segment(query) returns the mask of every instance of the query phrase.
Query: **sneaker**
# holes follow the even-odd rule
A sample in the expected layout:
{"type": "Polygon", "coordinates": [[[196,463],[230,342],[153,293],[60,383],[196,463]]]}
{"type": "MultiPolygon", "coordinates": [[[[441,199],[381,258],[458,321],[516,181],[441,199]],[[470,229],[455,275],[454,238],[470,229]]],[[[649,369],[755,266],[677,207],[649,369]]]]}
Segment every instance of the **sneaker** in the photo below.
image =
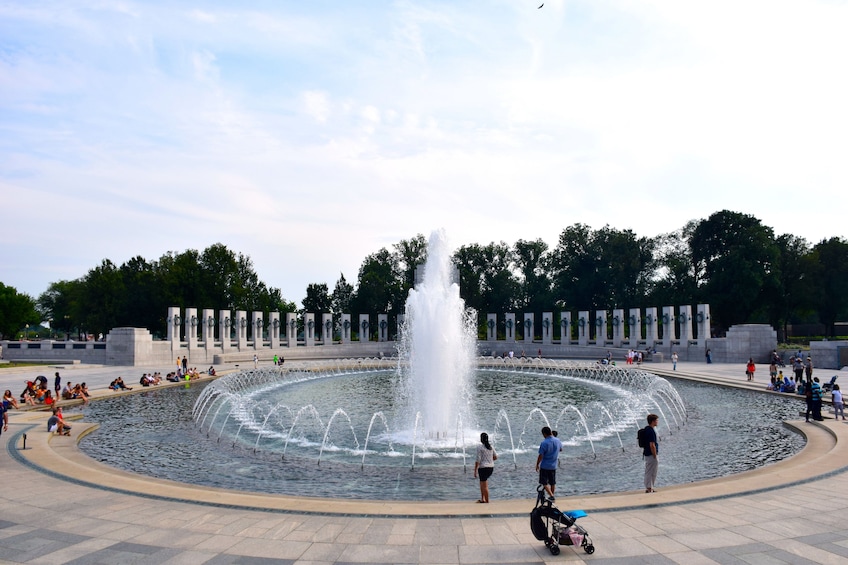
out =
{"type": "Polygon", "coordinates": [[[545,498],[546,501],[551,502],[555,502],[555,497],[550,495],[546,495],[545,498]]]}

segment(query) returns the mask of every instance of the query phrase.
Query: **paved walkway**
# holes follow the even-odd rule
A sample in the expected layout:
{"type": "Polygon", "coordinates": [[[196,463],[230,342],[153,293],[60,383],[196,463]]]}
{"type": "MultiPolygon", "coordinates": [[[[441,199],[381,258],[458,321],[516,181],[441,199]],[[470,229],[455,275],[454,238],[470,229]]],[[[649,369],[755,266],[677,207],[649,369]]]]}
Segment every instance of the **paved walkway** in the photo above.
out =
{"type": "MultiPolygon", "coordinates": [[[[794,424],[810,439],[804,452],[784,463],[729,478],[663,489],[657,494],[630,493],[558,499],[559,508],[585,508],[590,514],[579,522],[591,533],[596,550],[592,556],[565,546],[560,556],[553,556],[530,532],[528,516],[533,501],[495,501],[485,510],[469,502],[379,505],[252,495],[180,485],[106,469],[78,453],[75,438],[50,437],[43,430],[43,415],[13,411],[8,432],[2,435],[0,458],[0,563],[158,564],[372,563],[527,563],[586,562],[610,564],[669,563],[705,564],[848,563],[848,425],[833,421],[794,424]],[[21,449],[23,432],[28,432],[27,450],[21,449]],[[444,515],[423,518],[415,514],[444,515]]],[[[138,381],[139,368],[83,368],[59,370],[74,382],[85,380],[92,389],[102,388],[119,373],[129,385],[138,381]]],[[[700,375],[732,386],[749,387],[739,366],[680,363],[680,374],[700,375]]],[[[37,370],[0,370],[0,388],[19,392],[24,379],[37,375],[37,370]]],[[[665,366],[645,365],[647,370],[671,369],[665,366]]]]}

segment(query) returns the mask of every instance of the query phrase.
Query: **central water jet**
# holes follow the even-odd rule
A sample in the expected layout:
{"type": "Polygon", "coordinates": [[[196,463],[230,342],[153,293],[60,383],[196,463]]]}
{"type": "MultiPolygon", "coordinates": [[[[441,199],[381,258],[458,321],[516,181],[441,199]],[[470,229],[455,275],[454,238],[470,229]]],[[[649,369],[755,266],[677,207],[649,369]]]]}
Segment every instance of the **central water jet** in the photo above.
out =
{"type": "Polygon", "coordinates": [[[414,431],[418,419],[426,438],[448,438],[461,422],[467,427],[474,427],[469,406],[471,399],[471,378],[475,365],[476,313],[467,309],[461,298],[447,239],[443,229],[431,233],[428,245],[428,255],[424,267],[422,280],[409,292],[404,321],[400,329],[399,366],[400,384],[397,397],[398,404],[404,407],[403,413],[407,427],[414,431]]]}

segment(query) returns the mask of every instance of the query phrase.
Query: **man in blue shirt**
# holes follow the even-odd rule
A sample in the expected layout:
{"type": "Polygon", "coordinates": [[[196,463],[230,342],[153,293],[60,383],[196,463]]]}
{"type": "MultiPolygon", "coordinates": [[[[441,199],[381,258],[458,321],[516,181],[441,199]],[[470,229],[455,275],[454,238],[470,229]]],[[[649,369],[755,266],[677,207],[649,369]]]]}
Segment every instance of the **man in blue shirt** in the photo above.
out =
{"type": "Polygon", "coordinates": [[[823,421],[822,412],[822,400],[823,392],[818,377],[814,377],[811,385],[810,385],[812,393],[812,416],[815,421],[823,421]]]}
{"type": "Polygon", "coordinates": [[[644,480],[646,493],[651,493],[656,492],[655,486],[658,469],[658,440],[655,429],[658,423],[658,416],[650,413],[647,417],[648,426],[644,429],[643,442],[643,454],[645,462],[645,471],[644,480]]]}
{"type": "Polygon", "coordinates": [[[543,485],[547,495],[547,499],[551,501],[555,501],[556,475],[556,471],[561,445],[558,439],[553,436],[550,428],[546,426],[541,429],[544,439],[540,445],[538,459],[537,457],[536,469],[539,473],[539,483],[543,485]]]}

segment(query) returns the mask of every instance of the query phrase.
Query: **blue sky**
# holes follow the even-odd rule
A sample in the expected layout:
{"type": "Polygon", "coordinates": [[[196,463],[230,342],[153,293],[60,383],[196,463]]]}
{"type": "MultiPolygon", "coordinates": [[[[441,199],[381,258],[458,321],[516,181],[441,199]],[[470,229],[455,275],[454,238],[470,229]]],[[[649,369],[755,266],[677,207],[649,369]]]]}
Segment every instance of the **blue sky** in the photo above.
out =
{"type": "Polygon", "coordinates": [[[299,303],[309,282],[325,282],[332,288],[341,271],[352,282],[365,255],[405,238],[444,227],[454,245],[542,238],[553,248],[562,229],[577,222],[658,236],[724,208],[755,215],[778,234],[790,232],[813,241],[846,234],[848,102],[848,1],[547,0],[543,8],[526,0],[244,2],[0,1],[0,189],[4,242],[0,281],[37,297],[53,281],[78,278],[107,257],[119,264],[137,254],[155,260],[167,251],[201,250],[217,241],[252,258],[260,278],[299,303]]]}

